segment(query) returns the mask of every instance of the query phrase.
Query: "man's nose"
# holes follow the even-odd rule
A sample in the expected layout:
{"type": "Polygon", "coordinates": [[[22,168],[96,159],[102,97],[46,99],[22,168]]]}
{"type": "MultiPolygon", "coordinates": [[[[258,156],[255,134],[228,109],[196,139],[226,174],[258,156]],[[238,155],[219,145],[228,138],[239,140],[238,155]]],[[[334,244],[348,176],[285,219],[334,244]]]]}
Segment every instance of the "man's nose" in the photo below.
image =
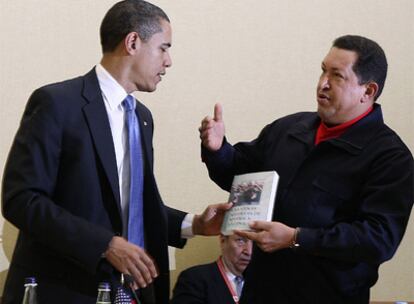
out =
{"type": "Polygon", "coordinates": [[[172,62],[171,55],[170,56],[169,52],[166,52],[164,65],[167,67],[171,67],[172,66],[172,62]]]}
{"type": "Polygon", "coordinates": [[[250,241],[248,241],[245,243],[243,251],[245,254],[250,256],[252,254],[253,242],[249,240],[250,241]]]}
{"type": "Polygon", "coordinates": [[[329,79],[326,75],[322,75],[320,78],[318,86],[321,89],[326,89],[330,87],[329,80],[329,79]]]}

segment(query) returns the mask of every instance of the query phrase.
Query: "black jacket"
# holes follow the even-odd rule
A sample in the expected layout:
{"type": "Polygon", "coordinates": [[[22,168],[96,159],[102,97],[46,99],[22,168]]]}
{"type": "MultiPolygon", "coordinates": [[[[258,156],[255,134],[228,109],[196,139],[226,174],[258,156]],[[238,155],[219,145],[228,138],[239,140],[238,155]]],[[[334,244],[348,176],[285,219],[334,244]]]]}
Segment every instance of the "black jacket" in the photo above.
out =
{"type": "Polygon", "coordinates": [[[195,266],[182,271],[178,278],[174,289],[171,304],[229,304],[234,303],[231,292],[229,290],[221,274],[216,262],[208,264],[195,266]]]}
{"type": "MultiPolygon", "coordinates": [[[[2,208],[4,217],[20,230],[7,278],[3,296],[3,303],[22,303],[24,276],[36,276],[39,282],[38,293],[40,303],[95,303],[99,280],[113,280],[118,274],[101,257],[113,235],[122,235],[119,186],[114,146],[108,118],[95,71],[93,70],[84,76],[40,88],[33,93],[28,103],[10,152],[3,177],[2,208]]],[[[144,212],[146,249],[155,260],[161,274],[155,281],[155,292],[158,303],[168,303],[169,289],[169,269],[167,245],[182,246],[185,242],[180,238],[182,220],[186,213],[165,207],[160,197],[153,173],[153,149],[152,145],[153,123],[150,111],[138,101],[136,112],[140,119],[145,167],[144,178],[144,212]]]]}
{"type": "Polygon", "coordinates": [[[411,153],[394,131],[384,124],[380,106],[375,104],[373,112],[353,125],[339,138],[328,140],[315,146],[314,141],[316,131],[320,121],[316,113],[299,113],[282,118],[265,127],[257,139],[248,143],[240,143],[233,146],[225,142],[219,152],[213,153],[203,150],[203,158],[209,170],[210,177],[225,190],[229,190],[233,175],[250,172],[276,170],[280,177],[274,211],[273,220],[282,222],[292,227],[302,227],[298,238],[299,248],[282,250],[267,254],[255,248],[252,261],[247,270],[243,302],[257,304],[273,302],[290,303],[368,303],[369,288],[377,282],[379,265],[393,256],[404,234],[414,199],[413,188],[414,163],[411,153]]]}

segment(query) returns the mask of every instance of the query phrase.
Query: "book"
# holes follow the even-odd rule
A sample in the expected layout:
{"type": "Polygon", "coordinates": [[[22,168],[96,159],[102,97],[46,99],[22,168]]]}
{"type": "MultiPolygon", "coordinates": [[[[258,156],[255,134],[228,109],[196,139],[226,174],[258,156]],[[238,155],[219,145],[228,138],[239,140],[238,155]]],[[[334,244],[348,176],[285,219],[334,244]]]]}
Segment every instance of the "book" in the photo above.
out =
{"type": "Polygon", "coordinates": [[[263,172],[258,172],[239,175],[234,176],[228,201],[233,203],[232,208],[226,211],[221,228],[221,233],[224,235],[228,235],[233,234],[233,230],[246,230],[250,231],[249,222],[257,220],[267,221],[271,221],[272,217],[275,198],[279,177],[276,171],[267,171],[263,172]]]}

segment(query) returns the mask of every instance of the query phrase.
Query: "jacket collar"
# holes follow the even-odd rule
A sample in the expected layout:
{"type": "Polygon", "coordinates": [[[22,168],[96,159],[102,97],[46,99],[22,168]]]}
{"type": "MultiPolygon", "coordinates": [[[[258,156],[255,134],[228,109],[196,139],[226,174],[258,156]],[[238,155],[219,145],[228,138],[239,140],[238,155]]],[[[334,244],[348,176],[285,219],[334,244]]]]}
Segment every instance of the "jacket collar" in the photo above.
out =
{"type": "MultiPolygon", "coordinates": [[[[119,182],[114,145],[113,144],[112,135],[101,91],[95,69],[94,68],[84,76],[84,85],[82,95],[87,102],[83,109],[87,121],[89,126],[96,150],[106,175],[108,179],[118,207],[119,215],[121,212],[119,182]]],[[[152,125],[152,119],[148,110],[137,100],[136,112],[139,118],[140,128],[143,139],[145,161],[152,173],[152,147],[151,143],[153,126],[152,125]]]]}
{"type": "Polygon", "coordinates": [[[95,69],[93,69],[84,76],[84,84],[82,92],[82,95],[87,102],[83,109],[97,153],[105,173],[108,179],[118,207],[118,211],[121,212],[120,203],[120,195],[115,151],[112,138],[112,135],[102,95],[95,69]]]}
{"type": "MultiPolygon", "coordinates": [[[[345,150],[352,154],[359,154],[371,140],[375,135],[384,125],[383,117],[381,107],[379,104],[374,104],[374,110],[368,115],[350,127],[342,136],[327,141],[324,143],[329,143],[345,150]]],[[[300,122],[292,127],[288,132],[289,135],[304,143],[310,147],[314,146],[315,134],[320,122],[320,119],[316,112],[314,115],[310,115],[300,122]]]]}
{"type": "Polygon", "coordinates": [[[84,74],[84,84],[82,92],[82,94],[89,103],[94,102],[99,102],[103,101],[99,84],[95,70],[95,68],[91,69],[85,76],[84,74]]]}

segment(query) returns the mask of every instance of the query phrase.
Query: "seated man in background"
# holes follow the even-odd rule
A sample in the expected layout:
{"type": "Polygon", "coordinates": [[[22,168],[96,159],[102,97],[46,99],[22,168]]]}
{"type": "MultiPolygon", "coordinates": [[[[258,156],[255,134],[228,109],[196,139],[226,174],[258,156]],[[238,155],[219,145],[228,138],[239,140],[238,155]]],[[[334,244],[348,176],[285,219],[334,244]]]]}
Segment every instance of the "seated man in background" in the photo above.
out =
{"type": "Polygon", "coordinates": [[[198,303],[209,304],[221,304],[238,303],[238,302],[244,282],[242,275],[250,261],[252,250],[252,241],[236,235],[225,236],[221,235],[220,240],[221,250],[222,254],[217,261],[209,264],[194,266],[182,272],[179,276],[173,292],[172,304],[198,303]]]}

